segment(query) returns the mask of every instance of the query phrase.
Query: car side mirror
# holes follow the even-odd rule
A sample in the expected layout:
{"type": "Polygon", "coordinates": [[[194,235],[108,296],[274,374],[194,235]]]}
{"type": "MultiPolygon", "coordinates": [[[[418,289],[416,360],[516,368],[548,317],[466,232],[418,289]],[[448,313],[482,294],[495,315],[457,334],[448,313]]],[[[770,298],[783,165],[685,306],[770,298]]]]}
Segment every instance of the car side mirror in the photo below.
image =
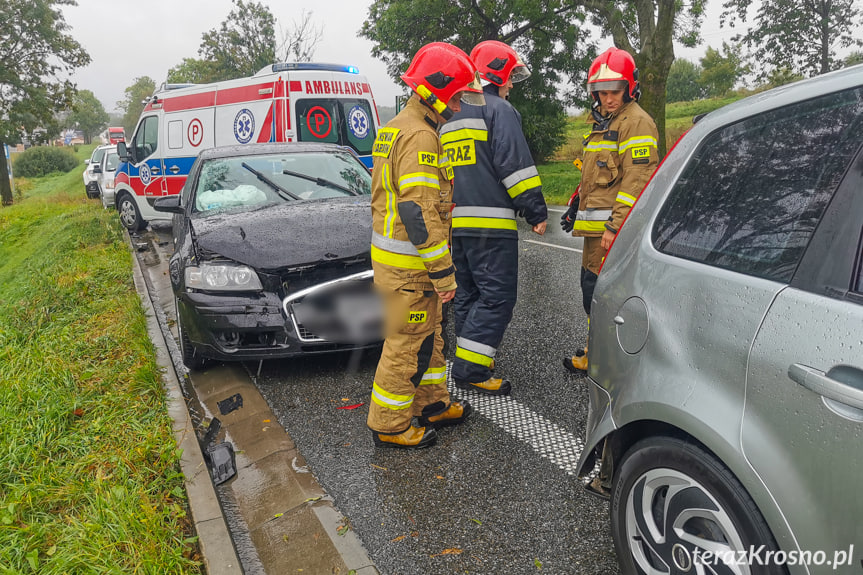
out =
{"type": "Polygon", "coordinates": [[[122,141],[117,143],[117,152],[119,159],[123,162],[128,162],[132,159],[125,143],[122,141]]]}
{"type": "Polygon", "coordinates": [[[181,205],[181,199],[179,195],[172,195],[169,196],[157,198],[154,202],[153,206],[156,211],[183,214],[185,209],[181,205]]]}
{"type": "Polygon", "coordinates": [[[89,165],[90,163],[90,159],[85,159],[85,162],[84,160],[85,165],[89,165]]]}
{"type": "Polygon", "coordinates": [[[92,173],[97,174],[101,174],[103,171],[100,165],[96,164],[94,164],[92,168],[92,173]]]}

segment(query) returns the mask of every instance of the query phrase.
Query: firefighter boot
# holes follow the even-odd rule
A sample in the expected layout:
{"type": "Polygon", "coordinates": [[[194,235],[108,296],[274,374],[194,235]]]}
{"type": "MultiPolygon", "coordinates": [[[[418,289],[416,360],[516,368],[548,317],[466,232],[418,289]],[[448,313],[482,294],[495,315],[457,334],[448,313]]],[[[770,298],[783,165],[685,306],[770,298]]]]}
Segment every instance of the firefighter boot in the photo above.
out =
{"type": "Polygon", "coordinates": [[[443,406],[443,402],[438,402],[424,407],[418,423],[422,426],[437,429],[443,427],[462,423],[473,411],[472,407],[468,401],[463,400],[459,402],[452,401],[446,410],[440,411],[443,406]]]}
{"type": "Polygon", "coordinates": [[[588,365],[587,353],[588,349],[586,345],[583,349],[577,350],[575,356],[569,357],[563,359],[563,366],[572,373],[582,375],[587,371],[588,365]]]}
{"type": "Polygon", "coordinates": [[[510,393],[511,389],[511,385],[509,381],[501,378],[489,378],[488,380],[475,383],[455,380],[456,386],[462,389],[470,389],[484,394],[493,395],[506,395],[510,393]]]}
{"type": "Polygon", "coordinates": [[[436,432],[433,428],[417,427],[412,426],[403,432],[396,434],[389,434],[372,431],[375,447],[410,449],[416,449],[428,447],[432,445],[436,442],[437,438],[436,432]]]}

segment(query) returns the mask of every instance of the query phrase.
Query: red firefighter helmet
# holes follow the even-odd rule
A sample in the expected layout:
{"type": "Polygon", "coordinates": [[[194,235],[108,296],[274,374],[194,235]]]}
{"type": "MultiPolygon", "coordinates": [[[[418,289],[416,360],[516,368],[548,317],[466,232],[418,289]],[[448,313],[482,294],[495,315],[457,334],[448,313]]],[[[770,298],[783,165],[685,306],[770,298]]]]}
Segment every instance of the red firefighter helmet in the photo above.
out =
{"type": "Polygon", "coordinates": [[[612,46],[596,58],[591,65],[588,75],[587,86],[588,91],[593,95],[594,99],[598,98],[597,91],[608,91],[625,90],[624,101],[638,100],[640,93],[638,78],[638,72],[634,59],[628,52],[612,46]]]}
{"type": "Polygon", "coordinates": [[[418,50],[407,70],[400,78],[429,105],[445,119],[451,118],[454,112],[446,105],[455,94],[463,92],[461,100],[469,104],[484,105],[485,103],[478,73],[474,64],[465,52],[453,45],[441,42],[426,44],[418,50]]]}
{"type": "Polygon", "coordinates": [[[469,55],[476,65],[482,79],[499,86],[506,86],[508,82],[517,83],[524,80],[530,76],[530,71],[515,51],[508,45],[499,41],[489,40],[477,44],[469,55]]]}

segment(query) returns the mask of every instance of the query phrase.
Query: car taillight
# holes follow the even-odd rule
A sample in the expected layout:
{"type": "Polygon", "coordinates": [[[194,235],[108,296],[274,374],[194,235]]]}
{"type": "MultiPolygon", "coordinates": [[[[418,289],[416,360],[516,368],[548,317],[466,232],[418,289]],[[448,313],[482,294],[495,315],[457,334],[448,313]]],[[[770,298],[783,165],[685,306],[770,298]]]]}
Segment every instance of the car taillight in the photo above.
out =
{"type": "MultiPolygon", "coordinates": [[[[644,190],[650,183],[654,176],[666,159],[671,153],[676,146],[686,134],[690,130],[686,130],[675,142],[660,162],[657,167],[651,175],[648,181],[639,193],[633,205],[625,217],[613,239],[611,244],[605,255],[609,253],[628,218],[641,196],[644,190]]],[[[599,274],[601,272],[607,257],[604,257],[599,268],[599,274]]]]}

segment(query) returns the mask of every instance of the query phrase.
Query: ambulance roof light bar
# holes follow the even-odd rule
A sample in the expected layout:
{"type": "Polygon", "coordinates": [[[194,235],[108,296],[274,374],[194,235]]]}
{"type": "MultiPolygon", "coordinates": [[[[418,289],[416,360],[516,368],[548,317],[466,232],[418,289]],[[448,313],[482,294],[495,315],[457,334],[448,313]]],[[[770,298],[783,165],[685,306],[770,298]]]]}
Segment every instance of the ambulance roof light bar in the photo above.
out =
{"type": "Polygon", "coordinates": [[[267,66],[260,70],[256,75],[275,73],[286,71],[295,71],[312,70],[323,71],[342,72],[354,74],[359,74],[359,70],[354,66],[349,66],[337,64],[301,62],[297,63],[291,62],[283,62],[267,66]]]}

